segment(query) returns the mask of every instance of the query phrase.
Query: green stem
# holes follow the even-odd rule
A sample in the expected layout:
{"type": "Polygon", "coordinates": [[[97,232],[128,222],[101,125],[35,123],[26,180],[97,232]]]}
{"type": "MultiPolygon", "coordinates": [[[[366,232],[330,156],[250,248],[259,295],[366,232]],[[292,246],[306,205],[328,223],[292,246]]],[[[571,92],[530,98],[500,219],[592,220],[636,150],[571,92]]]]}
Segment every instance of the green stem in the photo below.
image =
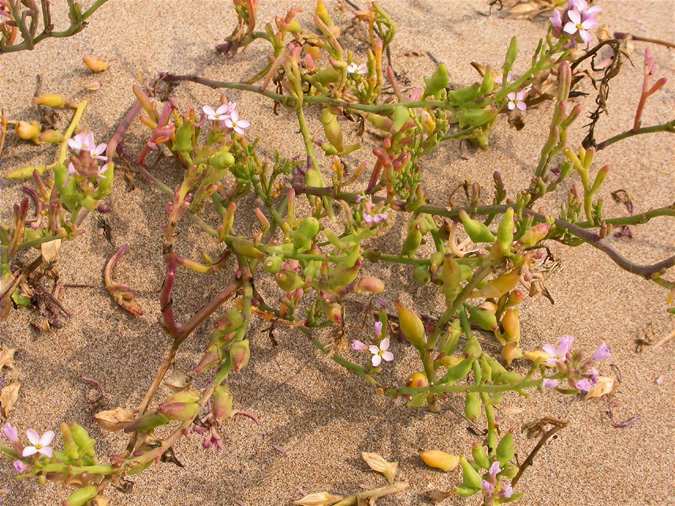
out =
{"type": "Polygon", "coordinates": [[[664,132],[675,133],[675,119],[668,122],[661,124],[636,129],[632,129],[616,135],[597,144],[596,145],[596,150],[599,151],[615,143],[624,139],[638,135],[660,132],[664,132]]]}

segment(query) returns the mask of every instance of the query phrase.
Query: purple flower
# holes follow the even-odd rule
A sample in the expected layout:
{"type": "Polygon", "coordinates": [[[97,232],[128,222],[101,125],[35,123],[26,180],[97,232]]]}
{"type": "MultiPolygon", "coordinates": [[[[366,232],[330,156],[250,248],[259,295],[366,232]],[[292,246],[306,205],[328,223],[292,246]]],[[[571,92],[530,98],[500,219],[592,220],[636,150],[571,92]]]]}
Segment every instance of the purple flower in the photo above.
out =
{"type": "Polygon", "coordinates": [[[491,465],[489,469],[489,474],[494,480],[501,471],[501,467],[499,461],[494,461],[491,465]]]}
{"type": "Polygon", "coordinates": [[[575,382],[575,386],[580,392],[587,393],[590,391],[593,386],[593,382],[590,380],[592,379],[584,378],[575,382]]]}
{"type": "Polygon", "coordinates": [[[28,457],[39,453],[47,457],[51,457],[53,453],[53,450],[50,445],[54,439],[55,435],[53,431],[48,431],[40,436],[34,429],[29,429],[26,434],[28,439],[32,446],[28,446],[23,449],[22,456],[24,457],[28,457]]]}
{"type": "Polygon", "coordinates": [[[388,351],[390,346],[390,342],[389,338],[385,338],[380,342],[378,346],[374,345],[370,345],[368,348],[372,355],[371,360],[373,367],[378,367],[383,361],[390,362],[394,360],[394,356],[392,352],[388,351]]]}
{"type": "Polygon", "coordinates": [[[524,111],[528,108],[524,100],[527,95],[527,90],[521,90],[517,92],[512,92],[507,95],[508,100],[508,104],[507,106],[509,110],[519,109],[520,111],[524,111]]]}
{"type": "Polygon", "coordinates": [[[561,35],[562,31],[563,22],[562,21],[562,13],[557,9],[555,9],[550,19],[551,24],[553,29],[553,33],[558,37],[561,35]]]}
{"type": "Polygon", "coordinates": [[[543,380],[543,387],[549,389],[553,389],[559,386],[560,382],[560,380],[547,378],[543,380]]]}
{"type": "Polygon", "coordinates": [[[237,133],[241,135],[245,135],[245,130],[250,127],[250,122],[244,119],[240,119],[237,111],[233,110],[228,118],[224,120],[226,127],[233,130],[237,133]]]}
{"type": "Polygon", "coordinates": [[[217,431],[212,427],[210,432],[208,436],[204,438],[202,445],[204,449],[214,448],[216,450],[220,450],[224,448],[224,445],[221,437],[217,431]]]}
{"type": "Polygon", "coordinates": [[[485,492],[488,496],[492,495],[494,491],[494,484],[487,480],[482,480],[482,487],[485,492]]]}
{"type": "Polygon", "coordinates": [[[4,436],[9,442],[13,443],[17,443],[19,439],[18,438],[18,430],[13,426],[9,423],[5,423],[2,428],[2,432],[4,436]]]}
{"type": "Polygon", "coordinates": [[[562,336],[559,341],[557,347],[549,344],[544,345],[543,348],[544,352],[548,354],[550,358],[546,362],[547,365],[552,366],[559,362],[563,363],[566,362],[568,354],[571,350],[574,340],[574,336],[562,336]]]}
{"type": "Polygon", "coordinates": [[[513,494],[513,488],[510,482],[508,482],[503,485],[502,492],[502,497],[509,499],[513,494]]]}
{"type": "Polygon", "coordinates": [[[352,339],[351,346],[352,350],[359,352],[362,352],[367,350],[368,349],[368,345],[359,340],[354,339],[353,341],[352,339]]]}
{"type": "Polygon", "coordinates": [[[108,158],[102,155],[106,151],[107,145],[103,143],[96,145],[93,134],[92,132],[82,132],[69,139],[68,140],[68,145],[77,155],[82,151],[87,151],[94,158],[105,162],[108,158]]]}
{"type": "Polygon", "coordinates": [[[383,326],[382,322],[378,320],[374,324],[374,328],[375,334],[378,338],[381,337],[383,328],[383,326]]]}
{"type": "Polygon", "coordinates": [[[22,473],[28,470],[28,466],[22,461],[20,460],[16,460],[12,463],[14,468],[17,473],[22,473]]]}
{"type": "Polygon", "coordinates": [[[215,110],[210,106],[206,105],[202,107],[202,110],[206,116],[207,119],[211,121],[224,121],[230,117],[232,113],[236,110],[236,102],[230,102],[221,105],[215,110]]]}
{"type": "Polygon", "coordinates": [[[591,39],[591,35],[590,30],[596,26],[598,21],[593,17],[589,17],[585,19],[582,19],[582,14],[576,10],[570,10],[567,14],[569,21],[564,25],[563,30],[566,34],[573,35],[578,34],[584,43],[589,43],[591,39]]]}
{"type": "Polygon", "coordinates": [[[593,361],[602,361],[610,358],[611,354],[610,348],[607,344],[603,342],[596,350],[591,357],[593,361]]]}

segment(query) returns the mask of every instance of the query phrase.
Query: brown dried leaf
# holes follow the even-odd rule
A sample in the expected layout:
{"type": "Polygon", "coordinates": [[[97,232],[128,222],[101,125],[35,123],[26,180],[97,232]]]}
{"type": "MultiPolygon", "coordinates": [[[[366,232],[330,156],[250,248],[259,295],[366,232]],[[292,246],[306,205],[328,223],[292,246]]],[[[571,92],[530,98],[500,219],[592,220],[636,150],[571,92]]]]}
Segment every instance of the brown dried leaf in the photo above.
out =
{"type": "Polygon", "coordinates": [[[329,506],[339,501],[344,497],[341,496],[333,495],[327,492],[318,492],[316,493],[312,493],[307,495],[301,499],[297,500],[292,504],[303,506],[329,506]]]}
{"type": "Polygon", "coordinates": [[[398,468],[398,462],[388,462],[383,457],[376,453],[362,452],[362,457],[371,469],[383,475],[391,485],[394,481],[398,468]]]}
{"type": "Polygon", "coordinates": [[[94,418],[97,424],[103,429],[111,432],[115,432],[123,429],[131,422],[135,419],[135,415],[133,411],[127,408],[118,407],[114,409],[102,411],[96,414],[94,418]]]}
{"type": "Polygon", "coordinates": [[[9,416],[10,412],[13,408],[17,400],[20,387],[21,386],[19,382],[13,382],[0,390],[0,407],[1,407],[3,416],[6,418],[9,416]]]}
{"type": "Polygon", "coordinates": [[[14,356],[17,349],[11,348],[4,349],[0,348],[0,372],[3,368],[14,369],[14,356]]]}
{"type": "Polygon", "coordinates": [[[167,386],[175,390],[180,390],[184,389],[188,386],[190,382],[188,376],[184,373],[178,370],[174,370],[169,374],[168,374],[164,381],[167,386]]]}
{"type": "Polygon", "coordinates": [[[599,376],[597,383],[593,387],[588,393],[585,398],[586,399],[599,398],[612,392],[615,382],[614,378],[606,376],[599,376]]]}
{"type": "Polygon", "coordinates": [[[44,263],[50,263],[56,260],[61,246],[61,239],[57,239],[47,242],[41,244],[41,253],[44,263]]]}

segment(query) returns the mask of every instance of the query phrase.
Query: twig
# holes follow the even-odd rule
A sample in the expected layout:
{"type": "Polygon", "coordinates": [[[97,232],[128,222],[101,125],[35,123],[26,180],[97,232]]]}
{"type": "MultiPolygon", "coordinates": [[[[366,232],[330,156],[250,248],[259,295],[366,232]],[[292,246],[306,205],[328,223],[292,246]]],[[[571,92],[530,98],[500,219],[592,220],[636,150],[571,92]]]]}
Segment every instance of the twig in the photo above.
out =
{"type": "Polygon", "coordinates": [[[664,40],[647,37],[640,36],[625,32],[615,32],[613,36],[617,39],[624,39],[629,38],[634,41],[645,42],[664,46],[670,48],[675,48],[675,44],[664,40]]]}
{"type": "Polygon", "coordinates": [[[517,473],[511,483],[514,487],[520,479],[527,468],[533,464],[534,458],[548,440],[559,431],[567,426],[567,422],[558,420],[551,418],[545,418],[532,424],[529,424],[523,428],[526,430],[536,429],[535,425],[540,427],[541,425],[548,424],[553,425],[553,427],[542,434],[538,442],[528,455],[524,462],[520,465],[517,473]]]}
{"type": "Polygon", "coordinates": [[[623,139],[638,135],[659,132],[664,132],[675,133],[675,119],[662,124],[628,130],[622,133],[616,135],[597,144],[596,145],[596,150],[599,151],[623,139]]]}

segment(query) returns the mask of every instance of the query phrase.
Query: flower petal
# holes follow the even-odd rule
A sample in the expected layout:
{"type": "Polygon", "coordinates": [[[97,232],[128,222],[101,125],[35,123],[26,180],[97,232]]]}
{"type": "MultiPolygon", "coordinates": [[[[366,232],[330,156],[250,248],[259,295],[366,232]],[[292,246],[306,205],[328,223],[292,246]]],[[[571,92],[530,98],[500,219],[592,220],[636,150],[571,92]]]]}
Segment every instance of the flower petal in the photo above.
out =
{"type": "Polygon", "coordinates": [[[251,123],[247,120],[242,119],[237,122],[238,126],[242,129],[246,129],[250,127],[251,123]]]}
{"type": "Polygon", "coordinates": [[[569,20],[575,24],[575,25],[580,23],[581,21],[581,17],[580,13],[576,10],[569,10],[567,14],[569,20]]]}
{"type": "Polygon", "coordinates": [[[571,22],[567,22],[569,23],[566,23],[563,29],[563,31],[571,35],[577,32],[577,25],[571,22]]]}
{"type": "Polygon", "coordinates": [[[390,346],[390,339],[388,338],[384,338],[380,343],[379,348],[384,351],[388,350],[390,346]]]}
{"type": "Polygon", "coordinates": [[[507,107],[510,110],[514,110],[515,108],[515,103],[513,101],[509,101],[507,107]]]}
{"type": "Polygon", "coordinates": [[[39,444],[40,436],[36,431],[32,429],[28,429],[26,433],[27,437],[29,441],[32,445],[36,445],[39,444]]]}
{"type": "Polygon", "coordinates": [[[40,437],[39,444],[44,447],[49,446],[52,442],[54,440],[55,434],[53,431],[47,431],[40,437]]]}
{"type": "Polygon", "coordinates": [[[51,458],[53,454],[53,450],[52,447],[48,446],[41,448],[37,451],[41,454],[49,458],[51,458]]]}
{"type": "Polygon", "coordinates": [[[579,34],[583,42],[587,44],[591,41],[592,37],[590,32],[586,30],[581,30],[580,29],[579,34]]]}
{"type": "Polygon", "coordinates": [[[516,104],[516,106],[519,110],[524,111],[528,108],[527,107],[526,103],[522,101],[518,101],[516,104]]]}
{"type": "Polygon", "coordinates": [[[387,362],[391,362],[394,360],[394,356],[392,352],[388,351],[384,351],[382,354],[382,358],[387,362]]]}
{"type": "Polygon", "coordinates": [[[215,110],[210,106],[208,105],[206,105],[202,107],[203,112],[210,118],[215,116],[216,114],[215,110]]]}
{"type": "MultiPolygon", "coordinates": [[[[374,331],[376,336],[379,337],[383,334],[382,333],[383,326],[382,322],[378,320],[374,324],[374,331]]],[[[375,220],[377,219],[377,216],[374,216],[375,220]]]]}
{"type": "Polygon", "coordinates": [[[28,446],[23,449],[22,454],[23,457],[28,457],[33,455],[37,453],[37,449],[33,446],[28,446]]]}
{"type": "Polygon", "coordinates": [[[371,356],[373,357],[371,359],[373,367],[377,367],[381,364],[382,358],[379,354],[371,356]]]}
{"type": "Polygon", "coordinates": [[[369,345],[368,348],[369,352],[375,355],[379,354],[379,350],[378,346],[373,345],[369,345]]]}

